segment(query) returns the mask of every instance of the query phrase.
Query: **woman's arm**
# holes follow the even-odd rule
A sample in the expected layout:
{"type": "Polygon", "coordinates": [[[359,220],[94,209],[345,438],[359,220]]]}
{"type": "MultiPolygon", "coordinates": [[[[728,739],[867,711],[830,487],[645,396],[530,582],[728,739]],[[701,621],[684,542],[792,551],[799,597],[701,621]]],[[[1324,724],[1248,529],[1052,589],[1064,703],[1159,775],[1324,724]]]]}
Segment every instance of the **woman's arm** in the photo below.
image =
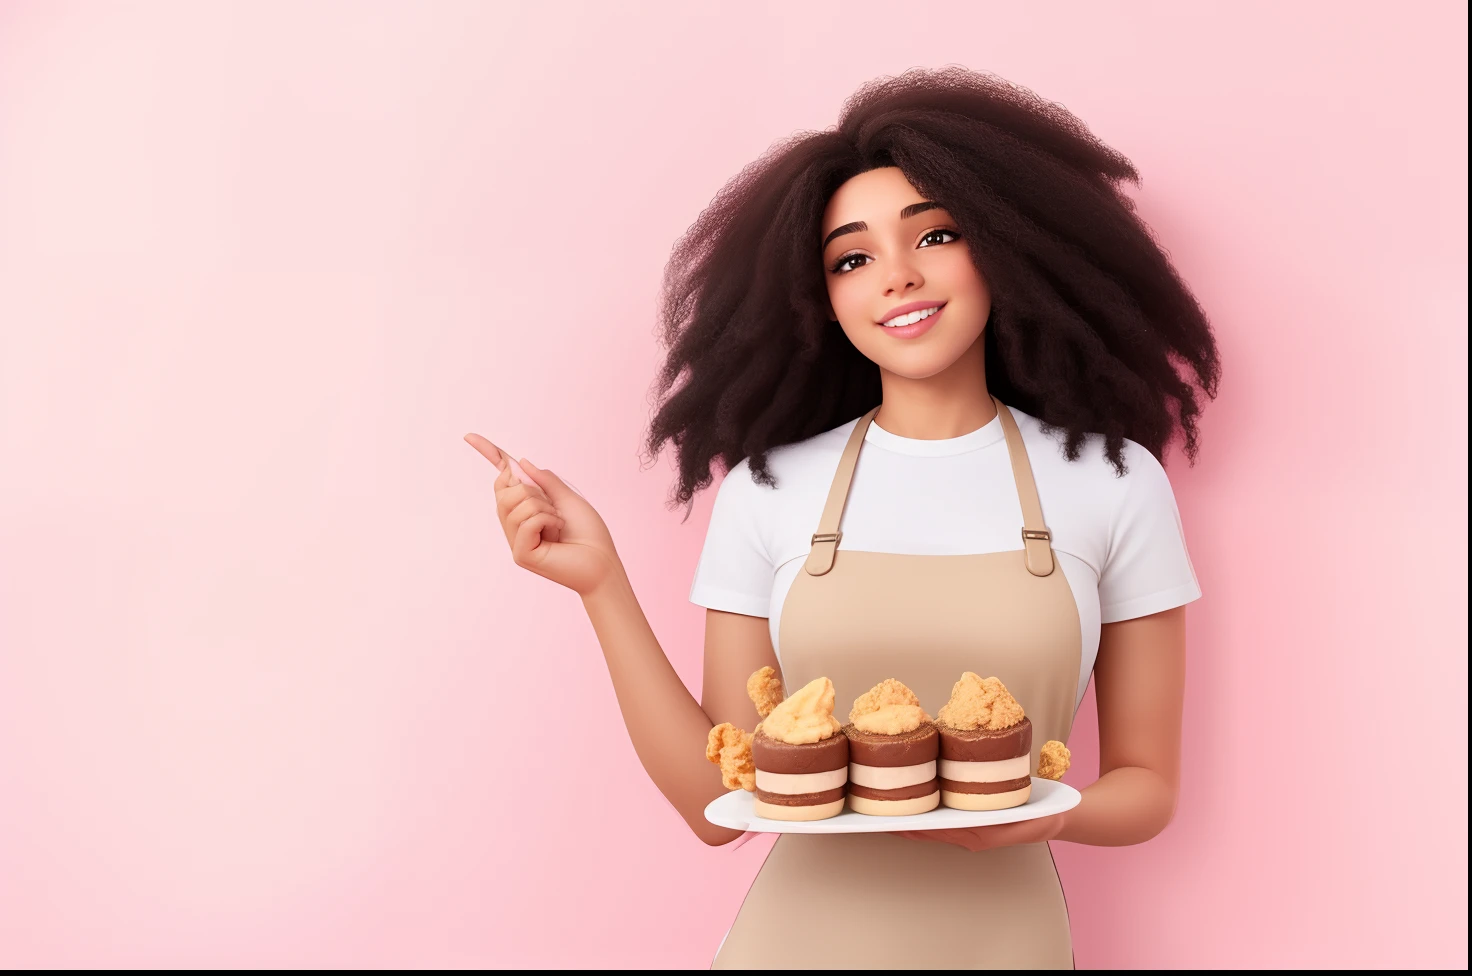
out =
{"type": "Polygon", "coordinates": [[[716,846],[739,838],[740,832],[715,826],[704,819],[704,807],[724,792],[719,769],[705,759],[706,740],[712,726],[728,721],[742,728],[755,724],[758,715],[745,693],[746,677],[764,665],[777,666],[765,619],[708,610],[702,702],[697,702],[682,683],[659,644],[637,600],[605,524],[589,503],[553,473],[521,460],[522,474],[536,481],[523,481],[509,458],[485,438],[472,434],[465,439],[499,469],[495,483],[497,514],[517,565],[578,592],[602,649],[619,705],[637,755],[656,785],[702,841],[716,846]]]}
{"type": "Polygon", "coordinates": [[[1181,607],[1144,617],[1104,625],[1094,673],[1100,744],[1100,779],[1082,791],[1082,803],[1067,813],[1057,839],[1099,846],[1120,846],[1145,842],[1162,831],[1174,815],[1179,785],[1185,666],[1185,607],[1181,607]]]}
{"type": "Polygon", "coordinates": [[[636,752],[654,783],[703,842],[716,846],[740,838],[741,832],[714,825],[704,819],[704,807],[725,792],[719,769],[704,758],[707,735],[713,726],[727,721],[748,730],[759,718],[745,692],[746,677],[764,665],[777,666],[766,619],[707,610],[702,701],[698,703],[678,677],[648,624],[621,566],[607,583],[582,598],[601,646],[625,723],[636,752]]]}
{"type": "Polygon", "coordinates": [[[1104,625],[1094,672],[1100,743],[1100,778],[1082,791],[1081,804],[1066,813],[1012,824],[904,833],[906,837],[957,844],[973,851],[1056,839],[1099,846],[1120,846],[1141,843],[1161,832],[1173,817],[1179,784],[1185,650],[1184,606],[1145,617],[1104,625]]]}

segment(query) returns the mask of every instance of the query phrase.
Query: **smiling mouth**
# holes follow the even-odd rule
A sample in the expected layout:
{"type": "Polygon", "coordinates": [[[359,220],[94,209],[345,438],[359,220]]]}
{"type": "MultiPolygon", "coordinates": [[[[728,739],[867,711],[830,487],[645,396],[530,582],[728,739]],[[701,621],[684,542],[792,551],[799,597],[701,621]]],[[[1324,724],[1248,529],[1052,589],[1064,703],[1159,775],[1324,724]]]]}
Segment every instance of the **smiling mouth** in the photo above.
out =
{"type": "Polygon", "coordinates": [[[939,312],[945,306],[941,305],[893,317],[880,323],[884,328],[897,328],[915,324],[926,319],[939,312]]]}

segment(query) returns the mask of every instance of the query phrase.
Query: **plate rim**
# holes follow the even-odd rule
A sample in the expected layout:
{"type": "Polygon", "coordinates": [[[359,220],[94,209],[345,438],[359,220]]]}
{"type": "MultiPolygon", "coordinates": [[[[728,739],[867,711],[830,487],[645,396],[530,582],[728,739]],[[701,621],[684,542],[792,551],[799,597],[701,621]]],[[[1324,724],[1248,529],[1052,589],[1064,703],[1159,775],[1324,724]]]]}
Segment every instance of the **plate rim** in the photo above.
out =
{"type": "MultiPolygon", "coordinates": [[[[775,821],[753,816],[741,827],[712,819],[711,814],[714,807],[734,794],[742,793],[752,796],[747,790],[729,790],[710,802],[703,811],[706,820],[714,825],[750,833],[851,834],[893,832],[897,830],[948,829],[946,825],[920,826],[906,822],[913,818],[929,816],[935,810],[903,817],[886,817],[864,814],[848,809],[836,817],[818,821],[775,821]],[[822,825],[851,815],[873,823],[875,829],[823,829],[822,825]]],[[[954,826],[958,828],[1016,823],[1062,813],[1072,809],[1081,802],[1081,791],[1063,781],[1031,776],[1034,790],[1039,783],[1047,784],[1049,795],[1047,803],[1050,807],[1063,803],[1060,808],[1032,816],[1009,816],[1004,819],[954,826]]],[[[1026,803],[996,811],[971,811],[953,810],[958,815],[974,814],[1005,815],[1035,805],[1031,799],[1026,803]]],[[[847,818],[843,823],[850,825],[861,822],[847,818]]]]}

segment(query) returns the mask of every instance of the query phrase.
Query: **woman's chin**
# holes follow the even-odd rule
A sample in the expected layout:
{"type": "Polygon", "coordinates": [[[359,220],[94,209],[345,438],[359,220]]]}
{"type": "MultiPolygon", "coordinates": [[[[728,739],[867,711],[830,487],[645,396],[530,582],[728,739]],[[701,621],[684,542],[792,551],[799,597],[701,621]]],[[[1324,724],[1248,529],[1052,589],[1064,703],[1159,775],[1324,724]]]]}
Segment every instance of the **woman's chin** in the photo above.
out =
{"type": "MultiPolygon", "coordinates": [[[[934,378],[956,366],[975,347],[979,346],[975,336],[968,340],[958,335],[936,332],[912,339],[904,339],[879,336],[880,342],[867,341],[862,344],[855,343],[861,353],[885,372],[907,380],[918,381],[934,378]]],[[[977,367],[981,364],[978,354],[977,367]]]]}
{"type": "Polygon", "coordinates": [[[915,381],[929,380],[945,372],[957,363],[961,356],[961,351],[953,355],[922,355],[900,356],[891,355],[870,357],[883,371],[900,378],[915,381]]]}

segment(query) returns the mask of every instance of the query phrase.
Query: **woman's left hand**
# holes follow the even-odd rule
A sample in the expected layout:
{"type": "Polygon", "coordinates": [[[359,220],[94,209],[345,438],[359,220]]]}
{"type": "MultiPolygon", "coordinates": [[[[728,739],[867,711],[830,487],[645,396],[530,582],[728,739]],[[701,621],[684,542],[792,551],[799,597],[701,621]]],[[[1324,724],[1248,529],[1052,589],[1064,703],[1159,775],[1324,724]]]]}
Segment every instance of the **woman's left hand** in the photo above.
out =
{"type": "Polygon", "coordinates": [[[1057,838],[1065,825],[1065,813],[1008,824],[963,828],[953,828],[917,831],[898,831],[897,835],[913,839],[954,844],[974,852],[1015,845],[1044,842],[1057,838]]]}

